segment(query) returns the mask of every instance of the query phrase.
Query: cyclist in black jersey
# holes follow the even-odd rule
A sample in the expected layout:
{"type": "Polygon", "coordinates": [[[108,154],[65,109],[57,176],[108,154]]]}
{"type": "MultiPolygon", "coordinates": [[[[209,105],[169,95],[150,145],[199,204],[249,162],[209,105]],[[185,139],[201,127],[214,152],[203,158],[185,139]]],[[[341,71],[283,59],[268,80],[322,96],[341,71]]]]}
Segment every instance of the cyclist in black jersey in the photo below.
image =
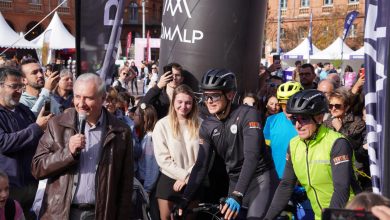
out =
{"type": "Polygon", "coordinates": [[[211,69],[203,77],[201,83],[201,88],[203,92],[203,99],[210,114],[204,118],[200,130],[200,146],[198,157],[190,176],[181,202],[178,207],[185,208],[187,201],[190,201],[207,173],[211,155],[213,150],[224,160],[229,179],[229,194],[221,211],[226,219],[236,218],[242,206],[248,207],[246,219],[262,219],[265,215],[278,183],[278,178],[269,152],[266,148],[260,122],[260,115],[255,108],[248,106],[231,104],[236,92],[237,85],[235,74],[225,69],[211,69]]]}

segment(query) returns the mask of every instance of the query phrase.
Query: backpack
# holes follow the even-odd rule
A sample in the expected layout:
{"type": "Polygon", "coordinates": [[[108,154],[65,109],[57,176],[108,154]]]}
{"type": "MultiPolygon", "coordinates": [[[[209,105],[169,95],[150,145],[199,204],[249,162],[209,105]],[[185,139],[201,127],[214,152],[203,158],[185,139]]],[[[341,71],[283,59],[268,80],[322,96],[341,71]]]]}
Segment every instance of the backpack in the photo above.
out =
{"type": "Polygon", "coordinates": [[[149,199],[147,194],[143,187],[143,186],[134,176],[133,180],[133,184],[132,203],[132,209],[133,211],[131,219],[134,220],[151,220],[151,218],[149,212],[149,199]]]}
{"type": "Polygon", "coordinates": [[[126,89],[125,90],[122,86],[122,83],[118,80],[113,81],[118,83],[118,85],[114,86],[114,89],[117,90],[118,93],[123,92],[127,92],[126,89]]]}

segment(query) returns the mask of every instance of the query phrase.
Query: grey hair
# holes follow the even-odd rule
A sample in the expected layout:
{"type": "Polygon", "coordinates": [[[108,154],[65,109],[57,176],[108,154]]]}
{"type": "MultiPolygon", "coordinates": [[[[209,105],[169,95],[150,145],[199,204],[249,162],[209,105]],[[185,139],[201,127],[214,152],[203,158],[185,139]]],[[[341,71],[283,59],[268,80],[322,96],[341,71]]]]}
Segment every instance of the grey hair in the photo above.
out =
{"type": "Polygon", "coordinates": [[[106,92],[106,87],[104,82],[100,77],[100,76],[94,73],[83,73],[85,74],[81,74],[76,80],[74,84],[74,88],[76,87],[78,83],[83,82],[93,81],[97,87],[97,93],[102,96],[104,96],[106,92]]]}
{"type": "Polygon", "coordinates": [[[319,81],[318,84],[319,85],[322,83],[326,82],[330,83],[333,87],[334,91],[337,87],[337,86],[336,82],[332,79],[323,79],[319,81]]]}
{"type": "Polygon", "coordinates": [[[73,73],[68,69],[62,69],[60,72],[60,78],[70,75],[71,76],[73,76],[73,73]]]}
{"type": "Polygon", "coordinates": [[[8,67],[4,67],[0,68],[0,82],[4,82],[7,78],[9,76],[13,76],[18,78],[22,78],[23,77],[22,73],[18,70],[14,68],[8,67]]]}

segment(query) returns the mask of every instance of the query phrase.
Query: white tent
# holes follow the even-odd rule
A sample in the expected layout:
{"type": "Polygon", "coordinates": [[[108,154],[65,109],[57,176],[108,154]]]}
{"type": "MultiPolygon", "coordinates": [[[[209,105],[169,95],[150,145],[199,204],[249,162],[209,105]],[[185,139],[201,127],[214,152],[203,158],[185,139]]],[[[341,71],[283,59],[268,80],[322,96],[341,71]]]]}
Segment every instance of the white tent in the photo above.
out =
{"type": "Polygon", "coordinates": [[[349,54],[349,59],[352,60],[359,60],[364,59],[364,47],[361,47],[361,48],[349,54]]]}
{"type": "MultiPolygon", "coordinates": [[[[307,38],[305,38],[297,47],[288,52],[283,55],[283,59],[285,60],[290,59],[298,60],[307,59],[309,58],[309,54],[310,46],[309,39],[307,38]]],[[[312,43],[313,50],[313,54],[320,52],[320,50],[313,44],[312,43]]]]}
{"type": "Polygon", "coordinates": [[[0,47],[8,48],[29,49],[35,49],[38,47],[33,43],[29,41],[28,41],[17,33],[9,26],[0,12],[0,47]]]}
{"type": "Polygon", "coordinates": [[[334,42],[325,49],[323,51],[316,53],[312,56],[311,55],[311,59],[316,60],[340,60],[341,58],[341,52],[343,49],[343,60],[348,60],[349,58],[349,54],[353,52],[355,52],[350,48],[349,48],[347,44],[346,45],[340,37],[338,37],[334,42]]]}
{"type": "Polygon", "coordinates": [[[57,50],[75,48],[75,37],[70,34],[61,21],[59,16],[58,15],[56,11],[49,25],[44,32],[32,41],[34,43],[39,47],[42,47],[45,36],[45,33],[50,30],[51,30],[50,38],[49,42],[49,49],[52,49],[57,50]]]}

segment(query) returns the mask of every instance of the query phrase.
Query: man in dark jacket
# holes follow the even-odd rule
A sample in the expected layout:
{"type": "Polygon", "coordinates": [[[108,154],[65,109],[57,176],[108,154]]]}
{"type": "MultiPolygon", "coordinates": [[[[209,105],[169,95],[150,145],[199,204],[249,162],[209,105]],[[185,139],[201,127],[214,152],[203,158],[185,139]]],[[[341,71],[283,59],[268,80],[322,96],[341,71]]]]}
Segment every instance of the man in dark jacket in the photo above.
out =
{"type": "Polygon", "coordinates": [[[48,178],[48,182],[43,199],[40,215],[40,219],[94,219],[98,220],[115,219],[130,219],[131,202],[133,178],[133,169],[131,133],[127,125],[117,119],[102,107],[105,97],[105,85],[98,75],[92,74],[82,74],[76,81],[74,87],[74,103],[75,109],[69,109],[49,122],[47,130],[41,139],[32,161],[32,173],[38,179],[48,178]],[[80,126],[86,120],[85,129],[80,126]]]}
{"type": "Polygon", "coordinates": [[[19,103],[22,92],[25,87],[22,81],[22,74],[17,70],[9,68],[0,68],[0,170],[4,170],[9,177],[10,185],[10,197],[19,201],[25,213],[26,218],[30,219],[28,212],[32,205],[37,187],[37,182],[31,174],[30,167],[32,157],[49,119],[52,115],[46,116],[42,116],[42,111],[36,118],[29,108],[19,103]]]}
{"type": "Polygon", "coordinates": [[[182,74],[183,69],[181,65],[177,63],[172,63],[167,65],[168,69],[164,68],[166,71],[160,78],[157,84],[151,88],[147,92],[142,100],[142,103],[151,104],[157,111],[158,119],[160,119],[167,115],[169,110],[170,102],[173,92],[175,88],[183,83],[184,78],[182,74]]]}

